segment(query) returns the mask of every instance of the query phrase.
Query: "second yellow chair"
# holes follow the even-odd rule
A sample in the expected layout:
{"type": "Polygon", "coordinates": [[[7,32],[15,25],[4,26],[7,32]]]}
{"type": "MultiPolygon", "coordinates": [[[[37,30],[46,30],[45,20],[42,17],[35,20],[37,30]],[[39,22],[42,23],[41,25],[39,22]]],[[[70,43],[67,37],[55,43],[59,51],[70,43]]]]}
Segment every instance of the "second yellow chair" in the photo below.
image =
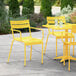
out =
{"type": "MultiPolygon", "coordinates": [[[[62,38],[60,37],[62,36],[61,33],[62,31],[58,31],[60,32],[52,30],[52,31],[51,33],[50,28],[48,28],[48,33],[45,46],[44,50],[44,54],[45,54],[47,45],[49,35],[52,35],[56,37],[56,58],[57,56],[57,40],[62,38]]],[[[59,24],[60,20],[62,20],[63,24],[66,24],[68,26],[69,23],[66,23],[65,16],[60,16],[58,17],[47,17],[47,24],[45,25],[51,25],[49,26],[54,25],[55,25],[55,19],[59,20],[58,21],[59,24]]],[[[74,55],[74,45],[73,47],[73,57],[74,55]]],[[[69,34],[69,37],[71,37],[71,33],[67,33],[69,34]]],[[[64,39],[65,37],[65,31],[63,31],[64,34],[64,39]]],[[[73,36],[72,35],[72,37],[73,37],[73,36]]]]}

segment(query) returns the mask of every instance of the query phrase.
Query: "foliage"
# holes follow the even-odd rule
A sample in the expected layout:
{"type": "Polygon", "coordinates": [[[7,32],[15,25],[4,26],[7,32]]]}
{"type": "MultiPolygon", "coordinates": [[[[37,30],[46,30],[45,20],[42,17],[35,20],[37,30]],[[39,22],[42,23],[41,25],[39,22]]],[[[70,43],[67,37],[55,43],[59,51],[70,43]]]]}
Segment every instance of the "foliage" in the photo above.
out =
{"type": "Polygon", "coordinates": [[[52,15],[51,10],[51,1],[50,0],[46,1],[48,0],[41,0],[41,11],[40,9],[41,15],[42,13],[44,17],[51,16],[52,15]]]}
{"type": "Polygon", "coordinates": [[[9,5],[9,15],[15,18],[20,16],[20,11],[19,4],[17,0],[10,0],[9,5]]]}
{"type": "Polygon", "coordinates": [[[72,12],[70,5],[68,5],[68,6],[63,8],[61,12],[63,13],[61,14],[67,14],[72,12]]]}
{"type": "MultiPolygon", "coordinates": [[[[41,4],[41,0],[34,0],[35,6],[40,6],[41,4]]],[[[56,2],[58,0],[50,0],[51,2],[52,7],[56,2]]]]}
{"type": "Polygon", "coordinates": [[[56,16],[67,15],[72,13],[74,11],[70,9],[72,8],[68,5],[68,6],[63,8],[60,13],[57,13],[56,16]]]}
{"type": "Polygon", "coordinates": [[[34,5],[36,6],[40,6],[41,4],[41,0],[34,0],[34,5]]]}
{"type": "Polygon", "coordinates": [[[52,7],[54,4],[55,4],[57,0],[50,0],[51,2],[52,7]]]}
{"type": "Polygon", "coordinates": [[[61,0],[55,0],[54,6],[55,5],[56,6],[60,6],[61,2],[61,0]]]}
{"type": "Polygon", "coordinates": [[[20,6],[21,5],[22,5],[24,0],[18,0],[20,6]]]}
{"type": "Polygon", "coordinates": [[[41,2],[41,0],[33,0],[36,2],[41,2]]]}
{"type": "Polygon", "coordinates": [[[71,18],[72,23],[76,24],[76,16],[74,16],[72,17],[71,18]]]}
{"type": "Polygon", "coordinates": [[[7,13],[7,9],[6,11],[3,1],[4,0],[0,0],[0,34],[7,33],[11,32],[10,31],[9,21],[9,17],[7,13]]]}
{"type": "Polygon", "coordinates": [[[76,11],[74,12],[70,15],[71,21],[72,23],[76,23],[76,11]]]}
{"type": "Polygon", "coordinates": [[[36,27],[40,27],[44,24],[46,23],[46,19],[44,18],[42,14],[32,14],[29,19],[30,19],[30,22],[31,26],[36,27]]]}
{"type": "Polygon", "coordinates": [[[28,18],[25,16],[21,16],[16,18],[10,17],[10,20],[16,20],[14,21],[22,20],[26,20],[28,18]]]}
{"type": "Polygon", "coordinates": [[[69,15],[73,12],[73,11],[70,6],[69,4],[68,6],[63,8],[60,13],[57,13],[56,16],[65,16],[66,18],[66,22],[71,22],[69,15]]]}
{"type": "MultiPolygon", "coordinates": [[[[12,0],[4,0],[4,4],[7,5],[9,5],[9,2],[12,0]]],[[[24,0],[17,0],[19,3],[19,5],[22,5],[24,0]]]]}
{"type": "Polygon", "coordinates": [[[22,0],[18,0],[19,3],[23,1],[22,0]]]}
{"type": "Polygon", "coordinates": [[[74,5],[73,1],[75,0],[69,0],[71,1],[67,0],[61,0],[61,9],[63,9],[63,8],[68,6],[69,4],[71,8],[72,10],[74,5]]]}
{"type": "Polygon", "coordinates": [[[23,8],[22,15],[24,15],[33,14],[34,12],[34,1],[32,0],[24,0],[23,4],[23,8]]]}
{"type": "Polygon", "coordinates": [[[71,19],[70,16],[66,16],[65,19],[66,17],[66,22],[69,23],[71,23],[71,19]]]}
{"type": "Polygon", "coordinates": [[[9,3],[10,0],[4,0],[5,5],[6,4],[10,4],[9,3]]]}

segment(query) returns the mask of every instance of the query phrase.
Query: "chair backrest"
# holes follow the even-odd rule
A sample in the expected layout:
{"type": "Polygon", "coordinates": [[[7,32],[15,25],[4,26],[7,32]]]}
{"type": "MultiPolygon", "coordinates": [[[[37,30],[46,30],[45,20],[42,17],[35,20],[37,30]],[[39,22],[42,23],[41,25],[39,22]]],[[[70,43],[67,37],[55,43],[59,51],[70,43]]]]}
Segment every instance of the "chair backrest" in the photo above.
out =
{"type": "Polygon", "coordinates": [[[47,24],[55,24],[55,19],[59,20],[58,21],[58,23],[59,23],[61,19],[64,24],[66,23],[65,16],[58,16],[56,17],[47,17],[47,24]]]}
{"type": "Polygon", "coordinates": [[[58,17],[58,24],[60,21],[61,20],[65,25],[66,21],[65,16],[62,16],[58,17]]]}
{"type": "Polygon", "coordinates": [[[15,29],[20,29],[25,28],[29,28],[30,37],[31,35],[30,23],[29,20],[20,20],[18,21],[10,21],[12,32],[14,28],[15,29]]]}
{"type": "Polygon", "coordinates": [[[29,28],[30,26],[29,20],[21,20],[19,21],[10,21],[11,27],[12,29],[16,29],[25,28],[29,28]]]}
{"type": "Polygon", "coordinates": [[[72,24],[72,32],[75,33],[76,33],[76,24],[72,24]]]}
{"type": "Polygon", "coordinates": [[[47,24],[55,24],[55,19],[57,19],[57,17],[47,17],[47,24]]]}

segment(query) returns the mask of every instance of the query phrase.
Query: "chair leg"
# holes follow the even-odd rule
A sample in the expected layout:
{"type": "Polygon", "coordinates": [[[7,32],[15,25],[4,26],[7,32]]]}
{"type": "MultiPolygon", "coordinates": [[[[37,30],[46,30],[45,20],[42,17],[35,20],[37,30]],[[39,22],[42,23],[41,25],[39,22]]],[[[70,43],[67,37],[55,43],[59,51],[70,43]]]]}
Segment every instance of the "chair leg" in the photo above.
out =
{"type": "Polygon", "coordinates": [[[24,44],[24,66],[26,66],[26,44],[24,44]]]}
{"type": "MultiPolygon", "coordinates": [[[[74,55],[74,51],[75,45],[73,45],[73,57],[74,55]]],[[[74,37],[73,39],[73,43],[75,41],[74,37]]]]}
{"type": "Polygon", "coordinates": [[[70,72],[70,60],[69,58],[68,69],[70,72]]]}
{"type": "Polygon", "coordinates": [[[43,42],[42,45],[42,51],[41,62],[43,65],[43,42]]]}
{"type": "Polygon", "coordinates": [[[9,51],[8,61],[7,62],[9,63],[10,56],[12,51],[12,48],[14,40],[13,40],[11,44],[10,53],[9,51]]]}
{"type": "Polygon", "coordinates": [[[57,37],[56,39],[56,58],[57,56],[57,37]]]}
{"type": "Polygon", "coordinates": [[[48,33],[47,38],[44,50],[44,54],[45,54],[47,45],[49,35],[48,33]]]}
{"type": "Polygon", "coordinates": [[[68,65],[68,69],[70,72],[70,44],[69,46],[69,56],[68,65]]]}
{"type": "Polygon", "coordinates": [[[74,55],[74,48],[75,46],[73,44],[73,57],[74,55]]]}
{"type": "Polygon", "coordinates": [[[30,61],[32,57],[32,46],[31,44],[30,56],[30,61]]]}
{"type": "MultiPolygon", "coordinates": [[[[65,56],[65,45],[63,43],[63,56],[65,56]]],[[[63,63],[64,67],[65,65],[65,60],[63,63]]]]}

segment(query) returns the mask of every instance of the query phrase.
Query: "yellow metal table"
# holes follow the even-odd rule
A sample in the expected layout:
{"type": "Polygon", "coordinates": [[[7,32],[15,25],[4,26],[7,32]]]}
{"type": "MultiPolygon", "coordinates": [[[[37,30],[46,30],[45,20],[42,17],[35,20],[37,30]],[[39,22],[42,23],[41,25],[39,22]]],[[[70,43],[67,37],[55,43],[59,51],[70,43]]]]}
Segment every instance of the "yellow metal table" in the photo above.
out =
{"type": "MultiPolygon", "coordinates": [[[[64,32],[68,32],[69,28],[71,30],[72,29],[72,25],[70,24],[64,24],[61,28],[60,26],[48,25],[44,25],[42,26],[53,30],[51,31],[54,32],[54,30],[64,30],[66,31],[64,32]]],[[[65,56],[54,57],[56,58],[53,59],[61,59],[60,63],[61,62],[65,62],[64,61],[69,59],[67,58],[70,58],[72,60],[76,60],[76,58],[75,58],[71,56],[69,57],[68,54],[68,45],[66,45],[66,49],[65,56]]],[[[66,35],[65,40],[67,43],[68,41],[67,33],[66,33],[65,37],[66,35]]],[[[65,64],[64,63],[64,65],[65,65],[65,64]]]]}

